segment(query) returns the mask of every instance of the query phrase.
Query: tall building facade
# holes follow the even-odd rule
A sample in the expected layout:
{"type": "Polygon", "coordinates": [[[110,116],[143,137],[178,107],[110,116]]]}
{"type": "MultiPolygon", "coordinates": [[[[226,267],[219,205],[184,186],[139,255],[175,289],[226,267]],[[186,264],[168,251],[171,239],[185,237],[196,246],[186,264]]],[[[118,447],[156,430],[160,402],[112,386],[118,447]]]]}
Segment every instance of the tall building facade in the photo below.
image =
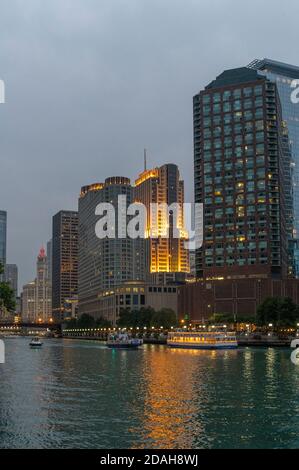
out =
{"type": "Polygon", "coordinates": [[[50,281],[52,282],[52,239],[47,242],[47,260],[48,268],[47,266],[48,272],[48,276],[50,281]]]}
{"type": "Polygon", "coordinates": [[[48,266],[46,252],[42,247],[37,258],[37,275],[35,283],[36,285],[36,303],[35,301],[36,314],[35,314],[37,322],[47,323],[52,317],[52,296],[51,283],[48,276],[48,266]]]}
{"type": "Polygon", "coordinates": [[[286,148],[280,99],[276,84],[252,69],[245,67],[226,71],[219,76],[202,91],[194,97],[194,149],[195,171],[195,201],[204,204],[204,231],[203,246],[196,254],[196,269],[198,278],[205,279],[275,278],[279,279],[287,276],[288,268],[287,235],[286,228],[285,166],[286,148]]]}
{"type": "Polygon", "coordinates": [[[4,274],[5,280],[10,286],[13,289],[15,298],[16,300],[18,296],[18,268],[16,264],[6,264],[5,267],[5,272],[4,274]]]}
{"type": "Polygon", "coordinates": [[[23,290],[21,296],[21,311],[22,321],[35,323],[36,321],[36,283],[37,282],[33,281],[23,286],[23,290]]]}
{"type": "MultiPolygon", "coordinates": [[[[286,181],[286,188],[289,194],[286,201],[289,224],[292,217],[293,218],[291,227],[287,227],[289,232],[291,228],[291,235],[289,245],[289,250],[290,256],[293,256],[293,266],[294,274],[299,278],[299,103],[292,98],[294,91],[294,80],[299,80],[299,67],[268,59],[254,60],[249,67],[259,71],[259,73],[265,76],[276,84],[279,93],[282,109],[282,117],[286,124],[285,128],[286,136],[289,140],[290,146],[290,163],[292,170],[292,181],[286,181]]],[[[296,88],[299,88],[297,83],[296,88]]]]}
{"type": "MultiPolygon", "coordinates": [[[[125,177],[112,177],[106,179],[104,183],[98,183],[86,186],[82,188],[79,200],[79,284],[78,288],[79,302],[79,314],[87,313],[91,315],[99,315],[99,293],[104,290],[108,290],[125,282],[134,278],[133,265],[133,240],[125,236],[122,238],[118,237],[118,221],[119,215],[118,204],[119,196],[125,196],[125,207],[120,208],[126,212],[127,207],[132,201],[132,187],[129,179],[125,177]],[[111,203],[115,209],[115,221],[111,222],[115,230],[115,238],[98,238],[95,232],[95,228],[98,218],[95,214],[96,208],[101,203],[111,203]]],[[[127,223],[128,218],[125,215],[127,223]]]]}
{"type": "Polygon", "coordinates": [[[61,321],[71,314],[68,307],[70,300],[74,299],[78,293],[78,212],[74,211],[60,211],[53,217],[52,232],[52,311],[54,321],[61,321]]]}
{"type": "Polygon", "coordinates": [[[145,240],[140,239],[139,243],[140,247],[137,251],[141,255],[139,279],[147,279],[149,274],[151,275],[171,273],[188,273],[190,269],[189,264],[189,255],[184,245],[188,237],[185,226],[184,213],[184,183],[180,178],[178,167],[173,164],[167,164],[157,168],[146,170],[140,174],[138,178],[135,182],[134,193],[134,200],[143,204],[147,210],[147,218],[145,230],[145,240]],[[165,205],[169,206],[173,205],[177,205],[177,211],[172,208],[169,212],[164,210],[154,212],[151,210],[152,204],[165,205]],[[174,237],[174,227],[179,231],[179,237],[174,237]]]}
{"type": "Polygon", "coordinates": [[[52,295],[51,282],[48,273],[48,263],[45,249],[42,247],[39,252],[36,263],[36,278],[31,282],[23,286],[23,290],[21,296],[21,312],[23,321],[26,321],[34,323],[49,323],[52,319],[52,295]]]}
{"type": "Polygon", "coordinates": [[[2,210],[0,210],[0,262],[4,268],[6,261],[6,252],[7,232],[7,212],[2,210]]]}

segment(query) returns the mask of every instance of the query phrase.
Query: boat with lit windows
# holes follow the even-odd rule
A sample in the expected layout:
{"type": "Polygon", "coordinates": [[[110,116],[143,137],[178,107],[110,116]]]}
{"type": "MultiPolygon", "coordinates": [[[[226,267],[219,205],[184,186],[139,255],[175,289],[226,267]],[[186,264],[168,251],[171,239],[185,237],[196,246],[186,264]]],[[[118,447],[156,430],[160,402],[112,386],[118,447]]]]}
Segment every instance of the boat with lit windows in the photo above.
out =
{"type": "Polygon", "coordinates": [[[170,347],[174,348],[195,349],[207,349],[211,350],[230,349],[236,349],[238,345],[235,333],[232,333],[224,331],[215,331],[211,332],[197,331],[178,331],[180,330],[168,333],[167,343],[170,347]]]}
{"type": "Polygon", "coordinates": [[[110,334],[109,336],[106,344],[108,348],[113,349],[137,349],[143,344],[143,340],[138,338],[133,338],[129,336],[126,332],[122,332],[118,333],[110,334]]]}
{"type": "Polygon", "coordinates": [[[30,347],[33,348],[41,348],[43,344],[39,338],[37,337],[33,337],[35,338],[32,338],[29,344],[30,347]]]}

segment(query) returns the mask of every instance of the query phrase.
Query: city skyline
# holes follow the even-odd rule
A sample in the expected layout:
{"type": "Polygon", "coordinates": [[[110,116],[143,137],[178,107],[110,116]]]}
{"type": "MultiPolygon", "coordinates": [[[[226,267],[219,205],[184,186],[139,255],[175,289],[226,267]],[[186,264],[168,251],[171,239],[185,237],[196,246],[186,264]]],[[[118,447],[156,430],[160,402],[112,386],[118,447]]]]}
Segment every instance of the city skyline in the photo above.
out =
{"type": "Polygon", "coordinates": [[[21,286],[32,278],[34,269],[32,261],[38,248],[50,238],[52,216],[61,209],[76,210],[78,191],[85,181],[100,180],[115,174],[123,174],[132,179],[142,167],[144,146],[148,149],[149,166],[157,166],[171,161],[179,166],[183,178],[187,183],[186,200],[192,200],[193,189],[192,144],[192,96],[222,70],[246,65],[257,57],[267,57],[297,65],[296,51],[284,45],[294,43],[297,4],[281,18],[276,4],[267,13],[269,21],[264,23],[265,7],[259,5],[260,14],[257,18],[253,6],[234,6],[232,19],[210,34],[214,22],[218,22],[228,7],[219,1],[213,15],[207,4],[189,6],[180,20],[181,8],[177,3],[153,4],[149,6],[134,4],[127,10],[121,6],[123,22],[113,24],[116,5],[101,8],[93,2],[77,2],[70,19],[65,5],[55,2],[39,10],[34,1],[29,4],[25,14],[20,6],[13,4],[14,16],[3,5],[1,13],[3,48],[0,55],[0,75],[6,86],[6,103],[0,106],[0,152],[4,157],[2,166],[7,178],[1,178],[0,193],[1,209],[8,211],[8,261],[19,265],[21,286]],[[272,22],[279,18],[284,32],[284,43],[275,37],[264,46],[263,38],[268,34],[272,37],[272,22]],[[256,32],[254,38],[240,20],[244,16],[255,21],[256,32]],[[19,201],[25,202],[27,210],[14,198],[8,197],[9,191],[16,187],[19,201]],[[176,32],[181,26],[184,39],[176,39],[176,32]],[[48,33],[41,26],[50,19],[48,33]],[[244,41],[250,35],[251,39],[244,49],[244,41]],[[94,41],[85,42],[91,32],[94,41]],[[120,45],[123,32],[127,39],[120,45]],[[134,27],[131,34],[127,34],[133,23],[134,27]],[[118,139],[113,138],[118,127],[118,139]],[[205,22],[197,23],[205,15],[205,22]],[[144,51],[148,61],[143,61],[144,51]],[[60,48],[55,47],[58,39],[60,48]],[[154,21],[156,29],[151,28],[154,21]]]}

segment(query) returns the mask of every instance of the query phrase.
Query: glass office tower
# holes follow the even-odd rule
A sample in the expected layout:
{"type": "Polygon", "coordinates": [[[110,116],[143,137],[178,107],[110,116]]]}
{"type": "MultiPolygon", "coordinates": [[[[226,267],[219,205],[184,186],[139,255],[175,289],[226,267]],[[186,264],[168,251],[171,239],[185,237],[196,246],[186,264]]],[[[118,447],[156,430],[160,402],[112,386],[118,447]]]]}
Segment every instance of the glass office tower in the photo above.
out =
{"type": "Polygon", "coordinates": [[[291,96],[294,91],[292,85],[294,80],[299,80],[299,67],[283,63],[268,59],[254,60],[249,66],[264,75],[270,80],[276,83],[279,93],[282,109],[282,114],[283,118],[286,122],[291,146],[291,155],[293,171],[293,211],[294,221],[293,226],[294,248],[294,269],[296,277],[299,277],[299,103],[292,102],[291,96]]]}

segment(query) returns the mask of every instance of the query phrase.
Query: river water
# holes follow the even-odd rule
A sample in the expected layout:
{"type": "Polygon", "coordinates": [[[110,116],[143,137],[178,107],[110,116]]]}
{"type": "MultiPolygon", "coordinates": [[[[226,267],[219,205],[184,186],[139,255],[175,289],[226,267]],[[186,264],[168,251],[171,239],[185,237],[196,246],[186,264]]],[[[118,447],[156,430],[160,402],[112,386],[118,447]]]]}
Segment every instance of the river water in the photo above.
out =
{"type": "Polygon", "coordinates": [[[100,449],[131,448],[299,448],[299,368],[290,361],[290,349],[243,349],[217,352],[209,351],[172,350],[164,346],[145,345],[140,351],[114,351],[106,349],[101,342],[46,339],[41,350],[30,350],[28,338],[6,339],[6,363],[0,366],[0,448],[96,448],[100,449]]]}

